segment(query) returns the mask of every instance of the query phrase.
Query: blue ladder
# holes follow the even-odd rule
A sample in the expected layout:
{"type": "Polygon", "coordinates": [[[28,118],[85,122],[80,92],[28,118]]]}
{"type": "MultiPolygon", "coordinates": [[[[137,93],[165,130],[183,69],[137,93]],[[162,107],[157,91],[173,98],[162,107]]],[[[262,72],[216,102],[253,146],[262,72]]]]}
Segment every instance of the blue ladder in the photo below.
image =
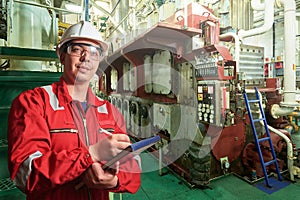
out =
{"type": "Polygon", "coordinates": [[[257,87],[255,87],[256,100],[248,100],[247,94],[244,90],[243,95],[245,100],[246,106],[250,120],[253,133],[255,139],[255,143],[258,151],[260,160],[265,178],[266,185],[269,187],[273,187],[270,184],[267,172],[266,167],[272,164],[275,164],[276,170],[276,172],[278,176],[278,180],[281,181],[282,179],[280,172],[279,166],[277,161],[276,156],[273,145],[271,139],[265,115],[259,93],[257,87]],[[262,141],[269,141],[269,143],[273,159],[267,162],[265,162],[261,151],[260,142],[264,142],[262,141]],[[261,122],[259,121],[263,121],[266,133],[267,136],[263,138],[258,138],[255,126],[255,122],[261,122]],[[249,103],[258,103],[259,105],[260,113],[260,117],[262,118],[254,119],[253,118],[249,103]]]}

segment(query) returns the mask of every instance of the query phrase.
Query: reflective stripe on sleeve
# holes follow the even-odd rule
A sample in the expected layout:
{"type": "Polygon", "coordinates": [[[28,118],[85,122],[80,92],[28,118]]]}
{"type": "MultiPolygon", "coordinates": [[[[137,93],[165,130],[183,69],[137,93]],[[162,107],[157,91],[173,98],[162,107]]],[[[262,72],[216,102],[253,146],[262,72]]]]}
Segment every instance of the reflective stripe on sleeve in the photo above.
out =
{"type": "Polygon", "coordinates": [[[36,152],[32,154],[21,164],[15,177],[13,181],[15,184],[16,185],[24,192],[26,187],[27,180],[29,175],[32,170],[32,163],[33,159],[34,159],[38,158],[42,156],[42,154],[40,151],[36,151],[36,152]]]}

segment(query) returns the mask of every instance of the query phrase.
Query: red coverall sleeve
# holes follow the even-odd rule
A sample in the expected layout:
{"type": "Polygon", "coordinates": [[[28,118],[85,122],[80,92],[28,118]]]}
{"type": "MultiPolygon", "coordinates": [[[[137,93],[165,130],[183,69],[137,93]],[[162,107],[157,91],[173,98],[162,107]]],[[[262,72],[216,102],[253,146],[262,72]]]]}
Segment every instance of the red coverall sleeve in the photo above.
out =
{"type": "MultiPolygon", "coordinates": [[[[128,158],[126,158],[126,162],[121,162],[119,172],[117,176],[118,176],[119,182],[119,186],[112,190],[109,191],[113,192],[126,192],[133,193],[137,192],[139,188],[141,183],[140,176],[141,171],[140,166],[140,162],[139,164],[138,160],[131,156],[128,158]]],[[[126,134],[126,124],[123,116],[113,105],[112,107],[112,111],[114,119],[116,122],[116,127],[115,133],[122,133],[126,134]]]]}
{"type": "Polygon", "coordinates": [[[13,181],[23,165],[23,162],[31,155],[38,151],[42,154],[40,157],[33,159],[32,163],[32,167],[26,183],[22,189],[27,193],[36,192],[41,192],[73,180],[75,179],[89,167],[93,162],[89,153],[85,147],[74,147],[74,149],[57,152],[52,151],[51,145],[51,140],[45,114],[45,100],[42,95],[34,90],[30,90],[20,95],[13,101],[9,115],[8,126],[8,147],[9,167],[11,178],[13,181]]]}

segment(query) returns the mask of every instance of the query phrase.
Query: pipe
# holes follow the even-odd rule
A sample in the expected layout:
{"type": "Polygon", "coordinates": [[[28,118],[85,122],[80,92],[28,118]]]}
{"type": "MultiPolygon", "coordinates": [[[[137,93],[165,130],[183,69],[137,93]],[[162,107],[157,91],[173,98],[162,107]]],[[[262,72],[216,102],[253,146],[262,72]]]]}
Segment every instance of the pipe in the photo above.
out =
{"type": "Polygon", "coordinates": [[[281,107],[277,104],[273,104],[271,107],[270,112],[271,112],[271,116],[275,119],[277,119],[281,116],[285,116],[289,115],[294,111],[294,107],[281,107]]]}
{"type": "Polygon", "coordinates": [[[284,4],[284,33],[285,49],[284,64],[285,62],[284,69],[284,88],[283,92],[284,96],[283,98],[283,102],[280,102],[281,107],[276,104],[272,106],[271,110],[271,114],[275,119],[281,116],[289,115],[299,104],[295,101],[296,97],[296,79],[295,74],[296,66],[295,62],[296,62],[295,56],[296,54],[296,32],[295,28],[296,24],[296,5],[294,1],[286,0],[279,0],[279,2],[284,4]]]}
{"type": "MultiPolygon", "coordinates": [[[[242,38],[248,37],[260,34],[265,32],[271,29],[273,25],[274,21],[274,0],[266,0],[264,4],[264,14],[265,12],[264,19],[264,24],[260,27],[248,30],[247,31],[242,29],[243,30],[238,31],[238,35],[242,38]]],[[[261,6],[258,6],[258,10],[261,9],[261,6]]]]}
{"type": "Polygon", "coordinates": [[[104,14],[110,16],[108,17],[112,17],[110,12],[108,12],[108,11],[97,4],[96,4],[94,0],[91,0],[90,3],[91,5],[99,10],[104,13],[104,14]]]}
{"type": "Polygon", "coordinates": [[[89,21],[89,0],[85,0],[85,4],[83,5],[85,5],[85,9],[84,16],[85,21],[89,21]]]}
{"type": "Polygon", "coordinates": [[[283,138],[286,142],[287,146],[287,165],[290,175],[290,180],[293,181],[294,181],[293,166],[294,161],[293,163],[294,158],[293,153],[293,146],[291,141],[286,135],[274,128],[268,125],[268,129],[272,131],[276,134],[283,138]]]}
{"type": "Polygon", "coordinates": [[[295,31],[296,23],[296,6],[295,1],[291,0],[279,0],[279,2],[284,4],[284,42],[285,48],[284,46],[285,51],[284,62],[284,90],[283,92],[284,96],[284,100],[285,101],[281,102],[281,106],[291,107],[295,107],[299,105],[295,100],[296,96],[296,76],[295,78],[296,70],[296,61],[295,57],[296,53],[296,29],[295,31]]]}
{"type": "Polygon", "coordinates": [[[187,0],[184,0],[184,24],[183,28],[186,29],[188,28],[188,4],[187,0]]]}
{"type": "MultiPolygon", "coordinates": [[[[134,11],[133,7],[128,13],[119,23],[120,24],[115,25],[115,28],[111,31],[109,35],[106,36],[107,39],[110,35],[112,35],[113,32],[117,30],[119,30],[120,32],[119,27],[128,17],[129,17],[132,12],[134,12],[134,11]]],[[[140,0],[136,5],[137,8],[141,2],[142,4],[142,0],[140,0]]],[[[126,34],[125,30],[123,34],[122,32],[123,35],[127,35],[126,34]]]]}
{"type": "MultiPolygon", "coordinates": [[[[110,34],[105,37],[108,37],[119,28],[119,27],[130,15],[134,10],[132,8],[127,14],[119,23],[119,24],[116,25],[114,29],[110,32],[110,34]]],[[[125,31],[123,35],[126,35],[125,31]]]]}
{"type": "Polygon", "coordinates": [[[225,38],[230,37],[234,38],[235,44],[235,53],[236,69],[236,73],[240,72],[239,71],[239,67],[240,55],[240,43],[239,36],[236,34],[232,32],[228,32],[219,36],[221,40],[222,39],[227,39],[225,38]]]}
{"type": "Polygon", "coordinates": [[[96,4],[93,0],[91,0],[90,3],[90,4],[101,11],[105,14],[109,16],[107,17],[110,17],[110,22],[114,25],[112,26],[116,27],[118,26],[118,29],[117,29],[122,35],[126,35],[126,33],[122,27],[119,27],[118,24],[115,20],[113,20],[112,16],[108,11],[104,9],[100,6],[96,4]]]}
{"type": "Polygon", "coordinates": [[[68,13],[81,14],[81,12],[76,12],[65,9],[57,8],[58,7],[49,6],[41,4],[29,2],[16,0],[13,0],[13,2],[25,4],[33,6],[35,6],[51,9],[56,11],[60,11],[68,13]]]}
{"type": "MultiPolygon", "coordinates": [[[[137,24],[137,20],[133,19],[132,25],[133,35],[135,38],[137,36],[138,32],[137,27],[139,27],[137,24]]],[[[136,7],[131,8],[133,9],[133,16],[136,16],[137,14],[137,12],[136,7]]],[[[134,6],[137,2],[137,0],[134,0],[134,4],[133,4],[134,6]]]]}
{"type": "MultiPolygon", "coordinates": [[[[112,10],[110,14],[110,16],[106,17],[105,21],[103,22],[106,23],[107,21],[110,17],[111,16],[113,15],[116,9],[120,2],[120,0],[118,0],[118,1],[112,10]]],[[[100,31],[101,31],[103,26],[101,23],[101,26],[99,30],[100,31]]]]}
{"type": "Polygon", "coordinates": [[[261,1],[259,0],[252,0],[251,2],[251,6],[254,10],[263,11],[265,8],[265,3],[261,3],[261,1]]]}
{"type": "Polygon", "coordinates": [[[56,44],[58,40],[57,41],[58,33],[58,27],[56,18],[56,14],[55,10],[52,10],[52,19],[50,33],[49,35],[50,43],[51,41],[54,46],[56,44]]]}
{"type": "MultiPolygon", "coordinates": [[[[294,181],[293,166],[293,158],[294,160],[293,151],[293,146],[291,141],[286,135],[274,128],[268,125],[267,124],[268,129],[272,131],[276,134],[283,138],[285,141],[287,145],[287,159],[288,165],[287,163],[289,174],[290,172],[290,178],[293,182],[294,181]]],[[[262,105],[262,96],[260,92],[258,90],[258,93],[260,97],[260,102],[262,105]]],[[[246,92],[249,93],[247,92],[255,93],[255,90],[251,90],[247,89],[246,92]]],[[[259,122],[264,126],[263,120],[259,122]]],[[[259,114],[259,118],[262,118],[261,115],[260,111],[259,114]]]]}

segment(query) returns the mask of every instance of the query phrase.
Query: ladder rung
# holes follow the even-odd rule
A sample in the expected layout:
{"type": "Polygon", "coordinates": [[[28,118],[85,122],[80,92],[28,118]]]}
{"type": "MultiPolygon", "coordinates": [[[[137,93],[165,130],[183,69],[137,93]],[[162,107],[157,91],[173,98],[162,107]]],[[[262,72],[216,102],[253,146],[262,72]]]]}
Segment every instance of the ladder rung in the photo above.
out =
{"type": "Polygon", "coordinates": [[[258,142],[262,142],[270,139],[270,137],[266,137],[258,139],[258,142]]]}
{"type": "Polygon", "coordinates": [[[253,122],[258,122],[266,119],[264,118],[260,118],[258,119],[254,119],[253,122]]]}
{"type": "Polygon", "coordinates": [[[256,100],[248,100],[249,103],[257,103],[261,101],[258,99],[254,99],[256,100]]]}
{"type": "Polygon", "coordinates": [[[278,160],[275,159],[264,163],[265,166],[268,166],[276,162],[278,160]]]}

